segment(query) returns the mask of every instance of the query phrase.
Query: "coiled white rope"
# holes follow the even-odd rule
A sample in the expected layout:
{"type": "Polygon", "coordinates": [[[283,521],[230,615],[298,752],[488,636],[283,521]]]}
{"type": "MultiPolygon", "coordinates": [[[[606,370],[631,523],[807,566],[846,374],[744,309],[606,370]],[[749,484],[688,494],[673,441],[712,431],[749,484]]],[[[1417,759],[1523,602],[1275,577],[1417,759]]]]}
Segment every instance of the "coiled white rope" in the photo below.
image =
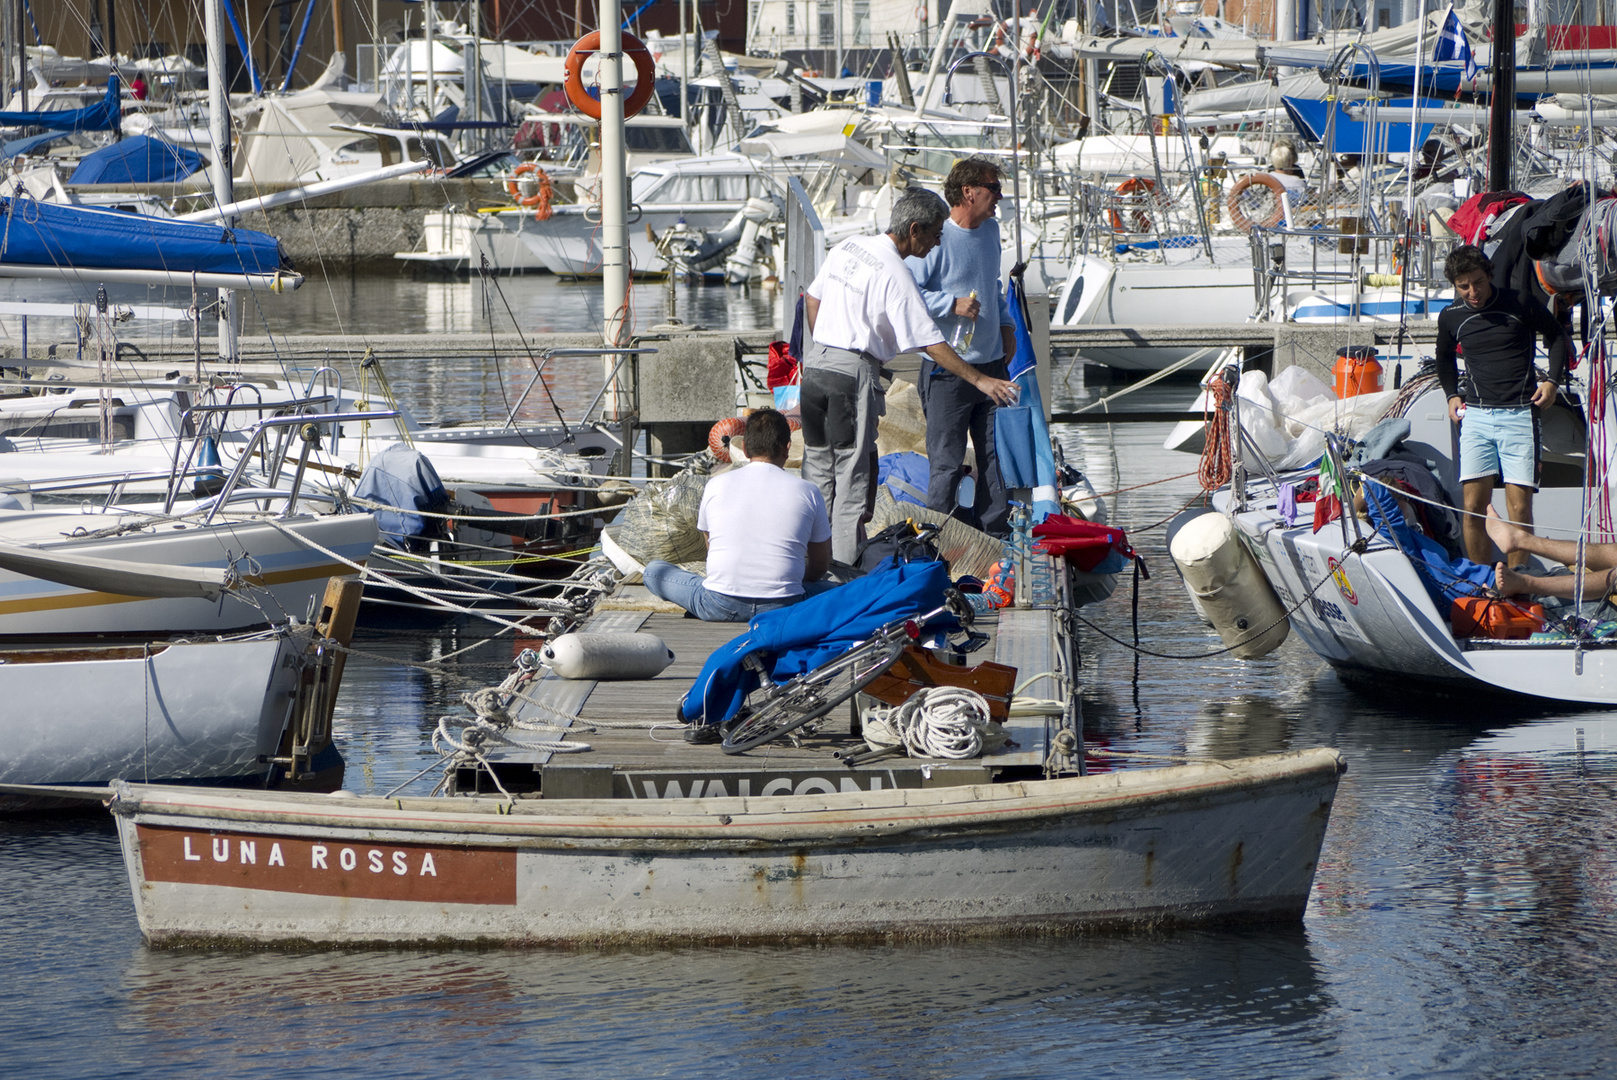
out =
{"type": "Polygon", "coordinates": [[[874,747],[903,745],[909,756],[948,759],[964,759],[979,756],[990,738],[991,715],[986,699],[975,691],[953,687],[931,687],[919,691],[894,710],[874,710],[864,723],[862,731],[867,742],[874,747]]]}

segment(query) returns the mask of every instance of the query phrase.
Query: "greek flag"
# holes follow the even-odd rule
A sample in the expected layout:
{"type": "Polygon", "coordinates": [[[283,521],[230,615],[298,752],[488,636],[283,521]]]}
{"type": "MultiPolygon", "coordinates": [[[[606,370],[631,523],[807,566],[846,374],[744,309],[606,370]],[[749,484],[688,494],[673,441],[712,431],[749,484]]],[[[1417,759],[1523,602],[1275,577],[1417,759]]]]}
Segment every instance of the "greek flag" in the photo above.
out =
{"type": "Polygon", "coordinates": [[[1450,6],[1436,40],[1432,58],[1434,62],[1458,61],[1464,64],[1464,79],[1475,82],[1478,71],[1466,33],[1454,9],[1450,6]]]}

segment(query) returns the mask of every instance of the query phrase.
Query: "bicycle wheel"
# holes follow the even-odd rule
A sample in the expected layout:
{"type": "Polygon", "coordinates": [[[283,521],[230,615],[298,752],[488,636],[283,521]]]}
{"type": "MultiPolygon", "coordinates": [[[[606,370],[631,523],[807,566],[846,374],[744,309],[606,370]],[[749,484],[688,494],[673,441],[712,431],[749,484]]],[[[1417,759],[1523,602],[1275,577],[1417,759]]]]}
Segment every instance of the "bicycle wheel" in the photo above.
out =
{"type": "Polygon", "coordinates": [[[879,639],[858,645],[817,669],[782,684],[775,693],[755,711],[741,719],[724,737],[721,748],[725,754],[738,754],[784,735],[822,716],[857,693],[893,664],[902,651],[902,642],[879,639]]]}

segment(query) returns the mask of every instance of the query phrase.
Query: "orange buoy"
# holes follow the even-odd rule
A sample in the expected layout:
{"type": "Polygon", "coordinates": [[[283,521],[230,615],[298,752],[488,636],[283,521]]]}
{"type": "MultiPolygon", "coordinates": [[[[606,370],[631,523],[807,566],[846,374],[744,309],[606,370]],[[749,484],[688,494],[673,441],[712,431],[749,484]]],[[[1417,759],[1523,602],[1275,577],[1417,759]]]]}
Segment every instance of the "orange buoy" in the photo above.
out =
{"type": "Polygon", "coordinates": [[[708,438],[708,450],[723,463],[731,460],[729,446],[732,439],[742,436],[745,429],[745,421],[737,416],[718,421],[710,430],[708,438]]]}

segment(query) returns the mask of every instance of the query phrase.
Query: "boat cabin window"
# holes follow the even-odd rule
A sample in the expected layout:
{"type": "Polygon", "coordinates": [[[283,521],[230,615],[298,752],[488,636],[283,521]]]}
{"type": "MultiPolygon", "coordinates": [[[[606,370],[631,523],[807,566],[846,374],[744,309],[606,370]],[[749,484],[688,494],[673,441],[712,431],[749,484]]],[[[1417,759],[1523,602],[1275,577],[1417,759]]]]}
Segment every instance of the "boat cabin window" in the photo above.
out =
{"type": "Polygon", "coordinates": [[[752,196],[765,196],[768,192],[766,178],[755,174],[707,175],[686,174],[666,174],[650,178],[652,184],[643,191],[634,191],[636,201],[672,204],[738,202],[752,196]]]}
{"type": "MultiPolygon", "coordinates": [[[[82,440],[99,442],[101,438],[99,417],[83,418],[57,418],[53,417],[36,420],[20,420],[0,426],[0,437],[27,439],[59,439],[82,440]]],[[[111,437],[116,440],[134,439],[135,429],[134,417],[127,416],[113,416],[111,437]]]]}
{"type": "Polygon", "coordinates": [[[679,154],[694,154],[693,149],[684,130],[678,127],[660,126],[629,126],[624,129],[625,148],[630,152],[679,154]]]}
{"type": "Polygon", "coordinates": [[[454,157],[440,141],[411,138],[408,142],[409,161],[430,161],[435,167],[444,168],[454,163],[454,157]]]}
{"type": "Polygon", "coordinates": [[[378,141],[374,138],[364,138],[342,145],[337,153],[344,155],[355,156],[363,154],[374,154],[379,153],[378,141]]]}

